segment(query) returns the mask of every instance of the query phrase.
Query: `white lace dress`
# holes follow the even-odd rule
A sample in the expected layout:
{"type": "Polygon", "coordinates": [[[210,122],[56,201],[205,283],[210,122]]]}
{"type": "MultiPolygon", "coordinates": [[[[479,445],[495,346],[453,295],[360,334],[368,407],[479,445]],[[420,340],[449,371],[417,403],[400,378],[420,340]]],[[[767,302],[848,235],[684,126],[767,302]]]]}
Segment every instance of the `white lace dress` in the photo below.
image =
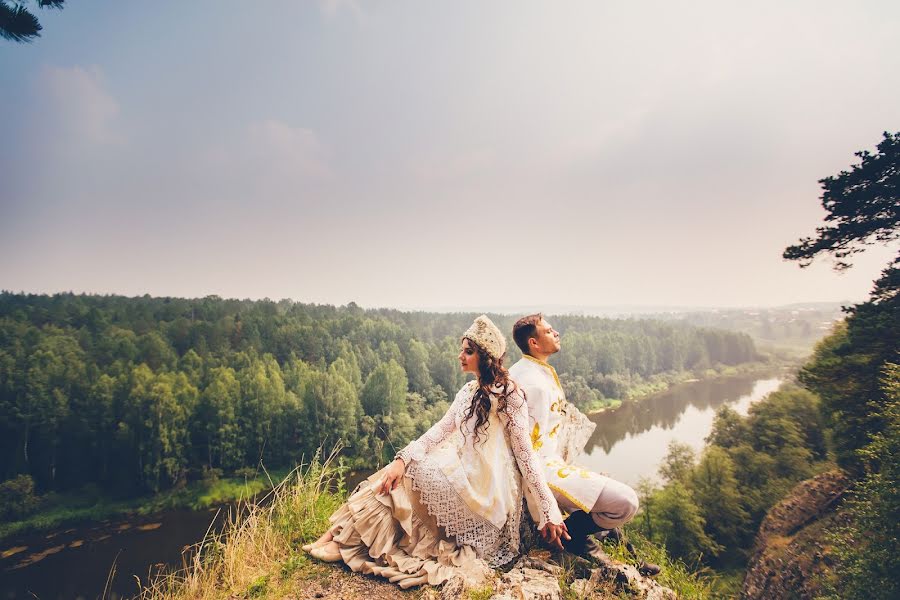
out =
{"type": "Polygon", "coordinates": [[[562,524],[562,517],[531,444],[528,431],[529,422],[526,402],[520,392],[509,395],[507,412],[498,414],[496,397],[492,397],[487,429],[480,430],[477,442],[473,434],[474,418],[466,422],[465,413],[478,386],[473,381],[463,386],[447,413],[419,439],[411,443],[397,455],[408,465],[401,484],[388,495],[377,495],[384,471],[376,473],[361,484],[348,500],[331,518],[342,558],[353,571],[381,575],[405,588],[425,583],[437,585],[460,573],[474,583],[482,580],[490,568],[510,562],[519,552],[519,530],[524,485],[539,505],[538,529],[548,522],[562,524]]]}

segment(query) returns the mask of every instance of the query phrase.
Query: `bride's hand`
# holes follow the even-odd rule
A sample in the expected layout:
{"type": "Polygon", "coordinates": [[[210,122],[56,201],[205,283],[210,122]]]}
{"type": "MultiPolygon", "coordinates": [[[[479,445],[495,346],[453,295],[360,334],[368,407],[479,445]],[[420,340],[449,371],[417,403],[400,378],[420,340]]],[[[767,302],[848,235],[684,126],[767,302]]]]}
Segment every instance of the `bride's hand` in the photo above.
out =
{"type": "Polygon", "coordinates": [[[567,530],[565,523],[555,524],[548,522],[539,532],[543,539],[550,547],[561,551],[564,549],[563,540],[569,541],[571,538],[567,530]]]}
{"type": "Polygon", "coordinates": [[[399,485],[401,479],[405,471],[405,464],[402,459],[396,459],[385,469],[383,478],[380,487],[380,494],[388,494],[399,485]]]}

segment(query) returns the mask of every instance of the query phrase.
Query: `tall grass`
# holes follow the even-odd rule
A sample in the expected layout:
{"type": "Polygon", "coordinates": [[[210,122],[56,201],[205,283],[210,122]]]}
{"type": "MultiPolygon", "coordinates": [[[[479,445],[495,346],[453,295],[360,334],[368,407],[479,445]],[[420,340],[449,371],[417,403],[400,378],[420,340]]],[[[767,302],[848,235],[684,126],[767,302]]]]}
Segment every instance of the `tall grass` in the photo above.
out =
{"type": "Polygon", "coordinates": [[[229,513],[226,525],[220,532],[209,531],[201,542],[185,554],[183,568],[179,571],[156,574],[142,588],[140,600],[164,600],[228,598],[237,595],[243,597],[260,597],[277,594],[282,587],[287,588],[292,575],[299,570],[315,571],[322,568],[309,561],[299,546],[318,537],[328,527],[328,517],[345,499],[344,479],[345,467],[337,458],[341,447],[335,447],[326,458],[318,451],[309,463],[300,465],[279,483],[264,497],[253,500],[243,500],[229,513]]]}

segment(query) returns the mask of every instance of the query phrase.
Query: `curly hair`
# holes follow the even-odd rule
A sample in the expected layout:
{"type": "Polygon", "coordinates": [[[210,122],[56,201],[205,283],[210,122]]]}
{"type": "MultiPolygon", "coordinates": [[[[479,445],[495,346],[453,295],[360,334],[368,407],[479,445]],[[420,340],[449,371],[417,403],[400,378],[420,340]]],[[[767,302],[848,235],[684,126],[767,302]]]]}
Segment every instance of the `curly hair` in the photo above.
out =
{"type": "Polygon", "coordinates": [[[508,370],[504,367],[502,358],[493,358],[480,346],[468,337],[464,337],[477,352],[479,360],[477,378],[478,389],[474,392],[470,405],[465,411],[463,421],[467,422],[475,415],[474,440],[477,444],[480,440],[480,434],[486,432],[489,426],[488,417],[491,406],[491,396],[495,394],[498,398],[497,414],[508,413],[508,397],[517,391],[518,387],[514,381],[510,379],[508,370]]]}

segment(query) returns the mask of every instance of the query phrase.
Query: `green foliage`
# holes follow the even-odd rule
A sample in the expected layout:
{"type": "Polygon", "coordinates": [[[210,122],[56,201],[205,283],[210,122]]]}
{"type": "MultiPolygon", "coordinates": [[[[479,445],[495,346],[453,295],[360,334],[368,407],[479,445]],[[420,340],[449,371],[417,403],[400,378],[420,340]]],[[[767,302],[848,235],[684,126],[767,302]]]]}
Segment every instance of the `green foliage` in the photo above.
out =
{"type": "Polygon", "coordinates": [[[10,480],[0,483],[0,520],[11,520],[20,519],[29,515],[37,508],[39,500],[35,493],[33,479],[27,475],[20,475],[10,480]]]}
{"type": "Polygon", "coordinates": [[[716,414],[711,432],[706,439],[706,443],[724,448],[732,448],[736,446],[749,438],[749,432],[747,428],[747,421],[740,416],[737,412],[727,406],[723,406],[716,414]]]}
{"type": "Polygon", "coordinates": [[[810,362],[800,372],[800,381],[821,398],[822,411],[828,425],[833,431],[833,440],[838,462],[842,467],[858,474],[866,471],[865,456],[857,452],[869,443],[873,436],[884,430],[885,422],[883,408],[887,402],[879,378],[880,372],[886,363],[896,358],[897,342],[900,337],[900,303],[896,296],[881,302],[870,302],[856,306],[844,325],[818,345],[810,362]]]}
{"type": "Polygon", "coordinates": [[[900,365],[888,363],[883,371],[882,386],[887,399],[882,413],[886,423],[883,431],[874,435],[871,442],[860,450],[861,460],[870,468],[852,492],[847,506],[850,517],[849,525],[836,531],[833,539],[839,562],[835,586],[836,597],[848,600],[892,599],[900,596],[900,521],[898,517],[900,513],[900,450],[900,365]]]}
{"type": "Polygon", "coordinates": [[[758,527],[767,510],[785,495],[797,482],[810,476],[822,467],[825,455],[825,435],[816,397],[805,390],[786,386],[750,407],[748,417],[742,417],[726,406],[717,414],[708,442],[698,462],[692,449],[684,444],[672,443],[659,471],[666,485],[659,487],[646,482],[639,487],[643,511],[637,522],[641,531],[652,540],[663,543],[674,556],[692,562],[700,560],[716,567],[738,564],[744,559],[758,527]]]}
{"type": "Polygon", "coordinates": [[[281,484],[275,496],[276,501],[273,507],[272,522],[276,529],[295,547],[314,541],[328,528],[330,516],[340,507],[346,496],[344,481],[346,470],[344,463],[335,461],[339,446],[324,462],[319,451],[315,453],[309,464],[299,467],[281,484]]]}
{"type": "MultiPolygon", "coordinates": [[[[717,597],[712,592],[713,583],[706,570],[697,568],[696,565],[690,565],[683,560],[672,556],[663,545],[653,542],[642,533],[633,528],[629,528],[627,534],[642,559],[660,566],[661,571],[656,580],[662,585],[670,588],[675,591],[678,598],[684,600],[705,600],[717,597]]],[[[626,563],[631,563],[633,559],[622,544],[608,549],[611,557],[626,563]]]]}
{"type": "Polygon", "coordinates": [[[900,133],[885,132],[875,154],[865,151],[854,153],[862,161],[836,176],[829,176],[819,181],[823,191],[820,202],[827,213],[828,226],[816,228],[817,238],[803,238],[799,244],[787,248],[784,252],[784,259],[800,261],[801,266],[808,266],[817,255],[824,253],[832,255],[837,269],[845,269],[851,266],[845,259],[863,250],[873,240],[886,243],[897,239],[900,216],[898,201],[900,194],[900,133]]]}
{"type": "MultiPolygon", "coordinates": [[[[5,0],[0,0],[0,38],[16,42],[30,42],[41,35],[42,28],[36,16],[26,8],[27,0],[16,0],[12,2],[5,0]]],[[[34,3],[40,8],[50,8],[61,9],[65,0],[38,0],[34,3]]]]}
{"type": "Polygon", "coordinates": [[[739,548],[746,545],[752,532],[748,529],[749,515],[745,507],[745,501],[740,491],[733,460],[725,449],[712,445],[705,448],[699,463],[691,474],[691,485],[694,501],[701,507],[706,524],[705,531],[723,548],[739,548]]]}
{"type": "Polygon", "coordinates": [[[667,455],[659,469],[659,474],[665,481],[670,483],[677,482],[684,484],[688,482],[691,472],[694,467],[696,461],[696,457],[693,450],[689,445],[673,441],[669,445],[667,455]]]}
{"type": "MultiPolygon", "coordinates": [[[[839,465],[858,475],[868,468],[865,453],[858,452],[884,430],[887,421],[882,410],[888,402],[878,379],[886,363],[897,360],[897,341],[900,337],[900,268],[899,254],[877,281],[870,300],[847,310],[846,326],[818,345],[812,361],[805,366],[800,375],[800,381],[822,399],[822,410],[834,432],[834,441],[839,465]]],[[[837,270],[850,268],[849,257],[863,250],[872,243],[890,243],[900,236],[900,133],[885,132],[875,154],[865,151],[855,153],[862,161],[839,175],[822,179],[822,205],[827,212],[827,225],[817,229],[816,239],[806,238],[785,250],[784,257],[807,267],[818,254],[832,255],[837,270]]]]}
{"type": "Polygon", "coordinates": [[[654,496],[654,530],[657,536],[663,540],[668,551],[677,558],[692,562],[700,562],[704,556],[715,556],[723,549],[705,532],[706,520],[700,507],[695,501],[689,489],[682,482],[675,480],[664,487],[654,496]]]}
{"type": "Polygon", "coordinates": [[[487,585],[480,588],[470,589],[466,591],[466,600],[489,600],[494,594],[494,589],[492,585],[487,585]]]}
{"type": "Polygon", "coordinates": [[[405,370],[398,362],[391,358],[388,362],[382,363],[367,377],[360,393],[360,398],[363,409],[367,415],[389,415],[403,410],[408,386],[408,381],[405,370]]]}
{"type": "MultiPolygon", "coordinates": [[[[459,337],[474,315],[417,313],[279,302],[224,300],[214,296],[198,299],[72,295],[41,296],[0,293],[0,480],[30,474],[38,490],[67,490],[94,481],[124,497],[181,486],[218,468],[225,476],[255,465],[289,466],[324,443],[345,441],[347,458],[358,466],[379,464],[441,417],[465,378],[458,365],[459,337]]],[[[633,395],[665,387],[693,371],[757,357],[747,336],[654,321],[631,321],[559,316],[553,322],[563,334],[563,352],[553,359],[571,400],[586,411],[613,405],[633,395]]],[[[495,315],[495,322],[509,332],[514,318],[495,315]]],[[[511,348],[510,362],[518,357],[518,350],[511,348]]]]}
{"type": "Polygon", "coordinates": [[[247,595],[251,598],[255,598],[264,596],[268,592],[269,576],[265,575],[259,577],[250,584],[247,589],[247,595]]]}

